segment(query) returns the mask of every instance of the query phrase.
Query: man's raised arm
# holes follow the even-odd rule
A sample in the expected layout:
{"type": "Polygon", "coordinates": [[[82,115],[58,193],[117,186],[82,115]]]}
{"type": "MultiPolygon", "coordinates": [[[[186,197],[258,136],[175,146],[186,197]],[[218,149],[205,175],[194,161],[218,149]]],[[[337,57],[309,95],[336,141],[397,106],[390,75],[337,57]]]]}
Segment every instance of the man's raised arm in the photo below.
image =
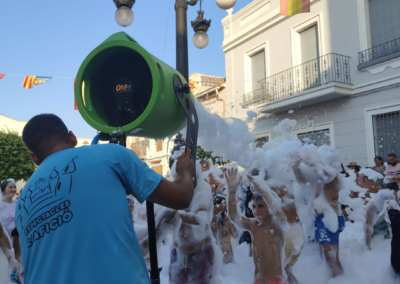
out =
{"type": "Polygon", "coordinates": [[[237,212],[236,196],[236,192],[241,182],[242,177],[238,178],[237,173],[237,169],[229,169],[225,174],[228,186],[228,202],[227,207],[228,211],[228,215],[232,222],[237,226],[243,230],[250,231],[252,224],[250,220],[237,212]]]}
{"type": "Polygon", "coordinates": [[[188,148],[184,154],[178,159],[176,167],[177,177],[173,182],[165,180],[160,182],[158,186],[154,191],[149,197],[148,200],[154,203],[160,204],[160,205],[177,210],[184,209],[188,208],[190,204],[193,197],[194,191],[193,181],[194,171],[194,163],[191,158],[191,152],[188,148]]]}

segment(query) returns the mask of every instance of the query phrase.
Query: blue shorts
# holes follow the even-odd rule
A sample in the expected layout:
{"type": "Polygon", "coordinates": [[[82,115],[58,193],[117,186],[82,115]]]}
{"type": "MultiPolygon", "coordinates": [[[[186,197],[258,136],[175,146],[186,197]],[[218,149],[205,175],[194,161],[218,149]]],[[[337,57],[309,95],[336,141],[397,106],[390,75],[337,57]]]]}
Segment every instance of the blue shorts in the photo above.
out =
{"type": "Polygon", "coordinates": [[[316,230],[315,233],[315,239],[318,243],[322,244],[331,245],[338,245],[339,243],[339,234],[344,230],[345,226],[345,217],[343,216],[338,216],[338,224],[339,222],[338,231],[334,233],[333,233],[327,229],[322,221],[324,217],[324,215],[323,215],[316,216],[315,221],[316,230]]]}

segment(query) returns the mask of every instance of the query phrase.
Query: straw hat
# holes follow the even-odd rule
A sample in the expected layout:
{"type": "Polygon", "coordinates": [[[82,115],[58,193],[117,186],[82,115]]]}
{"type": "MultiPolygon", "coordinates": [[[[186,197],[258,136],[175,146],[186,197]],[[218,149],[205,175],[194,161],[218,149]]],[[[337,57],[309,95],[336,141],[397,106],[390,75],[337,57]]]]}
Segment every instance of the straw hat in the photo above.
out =
{"type": "Polygon", "coordinates": [[[352,161],[349,165],[345,166],[349,168],[351,167],[354,167],[361,168],[361,166],[357,164],[357,163],[353,161],[353,163],[352,161]]]}

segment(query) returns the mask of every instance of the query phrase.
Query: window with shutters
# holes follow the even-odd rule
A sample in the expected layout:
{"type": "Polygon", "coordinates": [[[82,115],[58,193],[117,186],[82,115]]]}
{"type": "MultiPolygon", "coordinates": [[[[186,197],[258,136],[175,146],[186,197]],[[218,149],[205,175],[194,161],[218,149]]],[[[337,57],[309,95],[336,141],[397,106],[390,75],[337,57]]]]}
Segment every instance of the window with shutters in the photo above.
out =
{"type": "Polygon", "coordinates": [[[162,140],[158,140],[156,145],[157,149],[157,153],[158,152],[162,151],[163,145],[163,141],[162,140]]]}
{"type": "Polygon", "coordinates": [[[312,88],[321,85],[321,78],[319,54],[318,28],[316,24],[315,26],[311,27],[300,33],[301,59],[302,64],[301,69],[302,74],[301,75],[302,81],[304,85],[304,89],[312,88]]]}
{"type": "Polygon", "coordinates": [[[152,169],[157,173],[161,175],[163,175],[163,165],[158,165],[156,166],[152,166],[152,169]]]}
{"type": "Polygon", "coordinates": [[[400,0],[369,0],[369,17],[370,27],[371,47],[377,46],[400,38],[400,0]]]}
{"type": "Polygon", "coordinates": [[[372,116],[373,129],[374,145],[375,155],[380,156],[384,159],[387,159],[389,153],[394,153],[400,156],[400,111],[391,112],[378,114],[372,116]]]}
{"type": "Polygon", "coordinates": [[[251,61],[251,79],[252,89],[253,91],[259,88],[258,86],[258,82],[266,78],[265,54],[265,51],[262,51],[250,57],[251,61]]]}
{"type": "Polygon", "coordinates": [[[330,138],[330,130],[328,129],[322,129],[322,130],[306,132],[307,133],[298,133],[297,135],[298,139],[306,143],[309,143],[314,144],[318,147],[323,146],[321,145],[326,145],[330,146],[331,145],[330,138]]]}
{"type": "Polygon", "coordinates": [[[317,25],[313,26],[300,33],[301,55],[301,59],[302,63],[305,63],[310,61],[319,57],[318,31],[317,25]]]}

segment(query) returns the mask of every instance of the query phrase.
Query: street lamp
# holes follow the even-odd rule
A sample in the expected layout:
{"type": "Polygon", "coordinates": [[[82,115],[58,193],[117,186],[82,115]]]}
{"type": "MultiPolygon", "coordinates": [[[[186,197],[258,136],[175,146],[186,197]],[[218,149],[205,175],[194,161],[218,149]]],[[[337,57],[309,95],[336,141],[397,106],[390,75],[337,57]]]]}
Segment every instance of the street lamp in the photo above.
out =
{"type": "Polygon", "coordinates": [[[218,7],[224,10],[226,10],[230,9],[236,4],[236,0],[216,0],[216,3],[218,7]]]}
{"type": "Polygon", "coordinates": [[[115,13],[115,19],[118,25],[122,26],[123,27],[127,27],[131,25],[133,23],[134,19],[134,14],[132,10],[131,10],[134,4],[135,4],[135,0],[113,0],[117,8],[117,10],[115,13]]]}
{"type": "MultiPolygon", "coordinates": [[[[195,6],[199,0],[175,0],[176,22],[176,68],[189,83],[188,47],[187,22],[187,12],[188,6],[195,6]]],[[[155,229],[154,204],[148,201],[146,202],[147,208],[148,229],[149,237],[150,272],[151,284],[160,284],[160,278],[158,265],[157,252],[155,229]]],[[[197,48],[202,49],[208,45],[209,39],[207,32],[212,21],[203,19],[204,13],[201,8],[202,0],[200,0],[200,8],[197,19],[191,23],[195,33],[193,39],[193,43],[197,48]]],[[[131,10],[136,0],[113,0],[117,8],[115,15],[116,22],[123,27],[128,27],[133,23],[134,15],[131,10]]],[[[216,0],[217,5],[222,9],[226,10],[232,8],[235,4],[237,0],[216,0]]],[[[180,148],[180,144],[184,145],[184,141],[181,134],[178,134],[175,140],[175,146],[180,148]]],[[[190,88],[186,85],[180,87],[189,89],[190,88]]],[[[192,151],[196,151],[195,147],[192,151]]]]}
{"type": "Polygon", "coordinates": [[[193,43],[197,48],[201,49],[205,48],[208,44],[209,42],[209,38],[207,34],[208,28],[210,27],[211,21],[212,20],[205,20],[203,17],[205,12],[201,9],[201,5],[202,1],[200,1],[200,9],[198,12],[198,16],[195,21],[192,21],[191,24],[195,32],[195,34],[193,37],[193,43]]]}

